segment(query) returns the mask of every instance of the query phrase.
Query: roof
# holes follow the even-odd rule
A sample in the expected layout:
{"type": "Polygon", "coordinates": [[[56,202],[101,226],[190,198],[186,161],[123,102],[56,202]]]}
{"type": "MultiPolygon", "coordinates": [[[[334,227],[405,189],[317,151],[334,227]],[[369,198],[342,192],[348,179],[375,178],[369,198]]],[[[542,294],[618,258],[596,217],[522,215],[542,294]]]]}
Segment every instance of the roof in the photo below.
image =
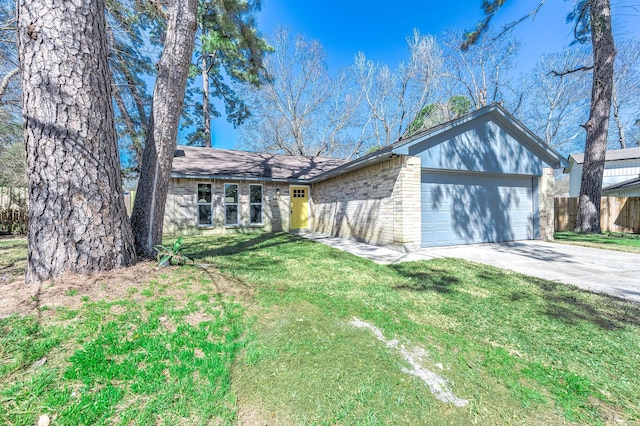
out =
{"type": "MultiPolygon", "coordinates": [[[[635,159],[640,159],[640,147],[633,147],[635,148],[630,148],[611,150],[607,150],[605,156],[605,161],[613,161],[635,159]]],[[[578,164],[583,164],[584,160],[584,153],[574,153],[569,156],[578,164]]]]}
{"type": "Polygon", "coordinates": [[[349,161],[334,158],[294,156],[220,149],[185,146],[178,146],[175,150],[171,177],[207,178],[260,180],[301,181],[306,181],[349,161]]]}
{"type": "Polygon", "coordinates": [[[555,168],[566,166],[566,159],[534,134],[503,107],[495,103],[479,109],[460,117],[415,134],[406,139],[400,139],[395,143],[326,172],[314,178],[314,180],[322,180],[395,156],[400,155],[408,155],[410,147],[442,133],[448,130],[485,115],[490,114],[519,136],[519,141],[523,144],[549,165],[555,168]]]}
{"type": "Polygon", "coordinates": [[[326,179],[400,155],[408,155],[410,147],[470,121],[489,114],[517,135],[519,142],[535,154],[546,163],[555,168],[566,165],[566,160],[556,151],[542,141],[499,104],[492,104],[458,118],[415,134],[406,139],[400,139],[393,144],[351,161],[332,158],[293,156],[252,152],[183,146],[177,147],[173,162],[172,177],[233,179],[262,180],[276,180],[296,182],[314,182],[326,179]]]}
{"type": "Polygon", "coordinates": [[[602,189],[602,193],[607,192],[615,190],[631,188],[640,185],[640,176],[637,177],[629,180],[628,180],[610,185],[602,189]]]}

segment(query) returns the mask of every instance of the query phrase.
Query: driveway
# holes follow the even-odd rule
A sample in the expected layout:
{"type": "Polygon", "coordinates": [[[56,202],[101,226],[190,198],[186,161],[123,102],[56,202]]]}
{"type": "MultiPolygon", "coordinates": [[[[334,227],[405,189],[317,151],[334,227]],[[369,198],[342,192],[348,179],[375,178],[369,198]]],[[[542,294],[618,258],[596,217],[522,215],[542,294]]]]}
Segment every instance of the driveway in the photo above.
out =
{"type": "Polygon", "coordinates": [[[498,243],[445,247],[423,249],[419,252],[426,257],[453,257],[490,265],[532,276],[573,285],[592,292],[604,293],[634,301],[640,303],[640,255],[615,251],[539,241],[522,241],[520,242],[498,243]]]}

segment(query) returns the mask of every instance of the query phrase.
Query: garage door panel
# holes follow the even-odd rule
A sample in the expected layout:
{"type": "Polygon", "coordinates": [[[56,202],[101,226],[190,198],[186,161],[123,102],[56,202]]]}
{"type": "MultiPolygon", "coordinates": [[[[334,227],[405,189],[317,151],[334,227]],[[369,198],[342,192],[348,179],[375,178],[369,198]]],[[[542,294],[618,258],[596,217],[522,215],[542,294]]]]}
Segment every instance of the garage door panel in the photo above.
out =
{"type": "Polygon", "coordinates": [[[529,239],[533,239],[533,215],[532,176],[492,176],[461,174],[448,174],[423,172],[421,189],[422,193],[422,246],[434,246],[529,239]]]}

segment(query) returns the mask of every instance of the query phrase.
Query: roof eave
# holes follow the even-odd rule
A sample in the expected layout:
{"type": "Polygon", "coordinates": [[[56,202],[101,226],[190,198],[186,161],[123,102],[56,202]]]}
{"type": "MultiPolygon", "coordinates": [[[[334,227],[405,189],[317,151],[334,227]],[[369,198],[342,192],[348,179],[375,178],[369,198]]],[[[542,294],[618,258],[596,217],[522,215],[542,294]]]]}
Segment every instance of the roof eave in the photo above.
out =
{"type": "Polygon", "coordinates": [[[392,146],[388,146],[370,154],[359,158],[335,168],[309,179],[310,183],[318,182],[351,171],[367,166],[367,165],[379,162],[391,157],[395,154],[392,149],[392,146]]]}
{"type": "Polygon", "coordinates": [[[308,184],[310,180],[308,179],[281,178],[261,177],[233,176],[235,175],[195,174],[172,172],[171,174],[171,178],[176,178],[210,180],[239,180],[248,181],[271,182],[277,182],[299,184],[308,184]]]}
{"type": "Polygon", "coordinates": [[[404,141],[394,144],[393,152],[402,155],[409,155],[409,149],[415,145],[450,130],[463,124],[474,120],[486,114],[492,114],[513,131],[523,136],[529,147],[534,149],[539,157],[550,166],[555,169],[568,166],[567,160],[559,153],[545,143],[505,109],[498,104],[491,104],[489,106],[479,109],[459,118],[427,131],[422,134],[404,141]]]}

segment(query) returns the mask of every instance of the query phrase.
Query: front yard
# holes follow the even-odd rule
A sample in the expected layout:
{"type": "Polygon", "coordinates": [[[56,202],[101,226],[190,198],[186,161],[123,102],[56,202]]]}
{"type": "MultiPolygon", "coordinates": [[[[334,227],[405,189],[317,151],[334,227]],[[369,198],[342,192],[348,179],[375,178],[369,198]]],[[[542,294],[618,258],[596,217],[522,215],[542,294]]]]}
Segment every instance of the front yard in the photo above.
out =
{"type": "Polygon", "coordinates": [[[186,253],[208,267],[188,266],[157,270],[150,264],[140,264],[129,270],[46,285],[39,289],[23,290],[14,276],[24,268],[25,245],[0,240],[0,300],[9,301],[23,314],[0,318],[0,424],[34,424],[41,413],[51,415],[55,424],[131,423],[192,424],[425,424],[562,424],[631,424],[640,421],[640,380],[636,373],[640,367],[640,306],[627,302],[461,260],[441,259],[385,267],[289,234],[250,234],[220,237],[193,237],[184,239],[186,253]]]}

